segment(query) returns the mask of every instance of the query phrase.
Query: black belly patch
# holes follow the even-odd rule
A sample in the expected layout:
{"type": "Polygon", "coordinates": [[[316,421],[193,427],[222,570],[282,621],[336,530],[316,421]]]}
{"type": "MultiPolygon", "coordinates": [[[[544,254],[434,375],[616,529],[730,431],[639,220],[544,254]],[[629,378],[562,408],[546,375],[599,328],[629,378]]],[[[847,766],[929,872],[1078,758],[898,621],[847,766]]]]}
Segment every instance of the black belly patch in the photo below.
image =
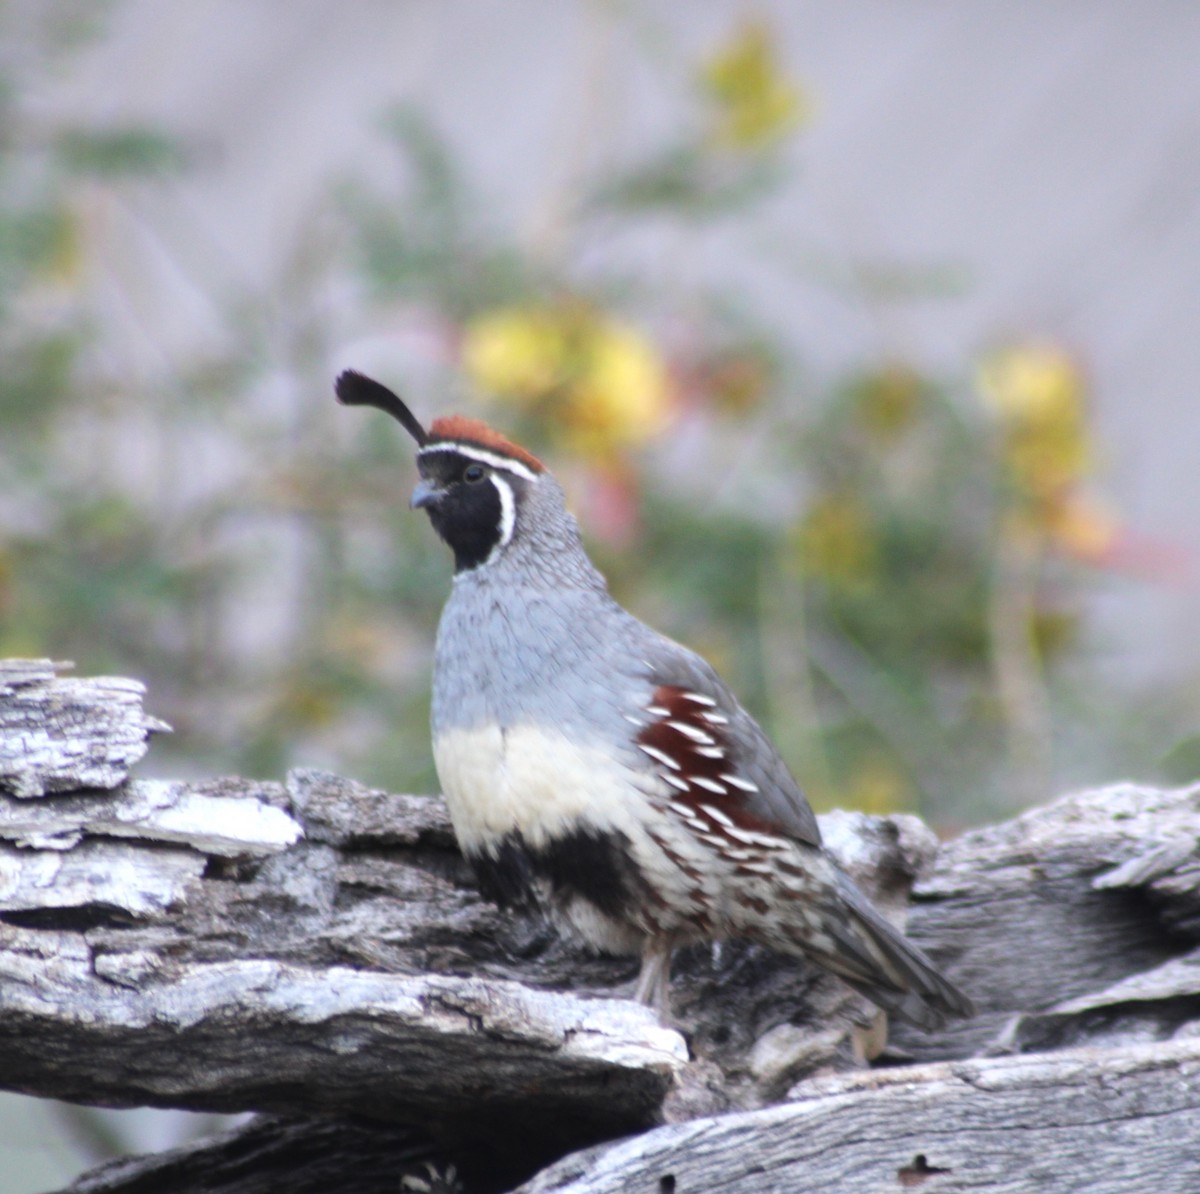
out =
{"type": "Polygon", "coordinates": [[[484,896],[501,907],[532,907],[538,904],[538,889],[530,855],[520,834],[514,832],[505,836],[494,850],[465,854],[478,880],[480,889],[484,896]]]}
{"type": "Polygon", "coordinates": [[[627,919],[631,907],[645,895],[646,881],[633,860],[624,834],[580,828],[564,833],[537,850],[531,849],[517,830],[506,834],[495,851],[468,856],[484,895],[501,906],[540,907],[542,893],[546,891],[554,902],[579,896],[616,921],[627,919]]]}

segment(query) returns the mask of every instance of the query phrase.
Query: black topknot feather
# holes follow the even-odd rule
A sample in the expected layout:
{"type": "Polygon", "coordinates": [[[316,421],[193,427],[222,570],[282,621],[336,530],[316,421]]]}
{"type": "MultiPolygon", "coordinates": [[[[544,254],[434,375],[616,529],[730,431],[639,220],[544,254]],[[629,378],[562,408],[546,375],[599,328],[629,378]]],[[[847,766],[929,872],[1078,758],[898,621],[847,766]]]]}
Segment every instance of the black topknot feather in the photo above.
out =
{"type": "Polygon", "coordinates": [[[345,370],[338,377],[335,384],[335,392],[339,403],[352,406],[372,406],[390,415],[402,424],[418,445],[423,447],[428,441],[428,433],[402,400],[386,386],[354,370],[345,370]]]}

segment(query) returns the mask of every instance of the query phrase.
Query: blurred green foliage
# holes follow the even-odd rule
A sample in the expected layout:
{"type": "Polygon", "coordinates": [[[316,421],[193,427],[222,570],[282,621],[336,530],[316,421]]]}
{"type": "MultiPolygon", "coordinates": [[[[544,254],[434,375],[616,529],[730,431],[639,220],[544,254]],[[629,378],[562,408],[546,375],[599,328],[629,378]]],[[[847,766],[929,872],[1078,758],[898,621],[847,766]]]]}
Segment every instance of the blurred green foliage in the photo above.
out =
{"type": "MultiPolygon", "coordinates": [[[[772,733],[816,804],[918,810],[947,827],[993,816],[1066,783],[1149,773],[1183,730],[1184,710],[1164,697],[1139,720],[1118,692],[1097,697],[1083,620],[1088,590],[1108,583],[1120,525],[1094,502],[1085,386],[1079,365],[1051,345],[1012,344],[945,377],[881,354],[829,383],[805,369],[804,328],[783,336],[735,279],[688,284],[603,249],[665,223],[684,251],[714,229],[751,225],[759,205],[790,181],[810,102],[776,58],[769,27],[744,24],[692,71],[691,116],[656,152],[585,172],[558,203],[552,238],[520,238],[495,226],[458,153],[413,106],[397,105],[378,125],[382,146],[400,168],[393,190],[342,179],[302,232],[279,277],[230,301],[223,343],[149,382],[107,372],[79,275],[92,249],[89,204],[186,179],[189,151],[156,128],[37,128],[20,103],[26,76],[64,51],[52,29],[0,83],[0,653],[72,657],[84,671],[116,670],[148,681],[151,708],[177,727],[149,761],[161,771],[235,769],[276,776],[289,764],[323,764],[398,789],[435,788],[427,741],[428,677],[434,626],[448,585],[449,559],[405,500],[413,475],[409,442],[387,421],[334,407],[330,385],[341,347],[326,298],[340,278],[354,280],[356,329],[417,329],[419,370],[387,378],[424,416],[468,404],[545,456],[566,484],[616,595],[636,612],[710,656],[772,733]]],[[[862,261],[854,270],[867,302],[955,291],[945,272],[862,261]]],[[[1173,779],[1197,753],[1187,738],[1166,759],[1173,779]]]]}

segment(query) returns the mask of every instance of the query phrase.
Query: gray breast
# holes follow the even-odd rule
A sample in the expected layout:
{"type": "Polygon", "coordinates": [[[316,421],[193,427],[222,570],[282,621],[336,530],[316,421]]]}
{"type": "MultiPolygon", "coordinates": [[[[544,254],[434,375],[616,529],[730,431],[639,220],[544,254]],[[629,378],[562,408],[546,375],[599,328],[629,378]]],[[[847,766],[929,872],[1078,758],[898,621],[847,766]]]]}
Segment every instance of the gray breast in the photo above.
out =
{"type": "Polygon", "coordinates": [[[610,734],[614,745],[628,736],[628,724],[622,716],[644,698],[646,685],[637,640],[642,628],[603,591],[576,589],[562,591],[495,583],[487,575],[461,575],[443,613],[436,642],[432,721],[435,736],[450,729],[471,729],[486,725],[552,725],[568,729],[585,741],[610,734]]]}

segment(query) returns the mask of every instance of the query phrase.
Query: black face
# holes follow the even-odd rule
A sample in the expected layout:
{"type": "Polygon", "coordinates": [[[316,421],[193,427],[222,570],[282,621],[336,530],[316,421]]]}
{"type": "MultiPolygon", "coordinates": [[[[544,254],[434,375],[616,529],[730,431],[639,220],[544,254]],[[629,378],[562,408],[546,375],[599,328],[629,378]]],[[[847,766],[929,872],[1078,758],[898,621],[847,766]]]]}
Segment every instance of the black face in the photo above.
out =
{"type": "Polygon", "coordinates": [[[505,471],[501,479],[495,480],[496,469],[453,450],[438,450],[422,454],[417,463],[423,483],[414,495],[414,504],[426,509],[433,527],[454,552],[456,571],[474,568],[486,561],[505,533],[503,505],[498,485],[505,484],[513,490],[522,482],[505,471]]]}

